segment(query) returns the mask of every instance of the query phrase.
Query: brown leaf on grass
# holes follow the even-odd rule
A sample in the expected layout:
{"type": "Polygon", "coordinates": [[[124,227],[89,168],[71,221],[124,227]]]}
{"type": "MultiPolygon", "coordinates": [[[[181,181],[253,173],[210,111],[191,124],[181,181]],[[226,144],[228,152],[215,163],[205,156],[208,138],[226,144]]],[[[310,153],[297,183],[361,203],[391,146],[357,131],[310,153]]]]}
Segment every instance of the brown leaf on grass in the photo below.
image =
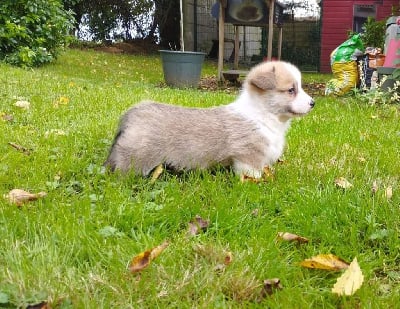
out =
{"type": "Polygon", "coordinates": [[[261,299],[263,299],[267,297],[267,296],[271,296],[276,290],[278,290],[282,289],[282,286],[280,282],[280,279],[276,278],[272,278],[274,279],[268,279],[264,280],[263,285],[261,292],[261,299]]]}
{"type": "Polygon", "coordinates": [[[393,195],[393,191],[392,186],[388,186],[385,191],[385,195],[387,199],[391,199],[393,195]]]}
{"type": "Polygon", "coordinates": [[[128,266],[128,270],[133,273],[142,271],[144,268],[148,267],[152,260],[153,260],[160,255],[162,251],[163,251],[168,247],[169,243],[167,241],[158,246],[143,252],[136,256],[132,259],[128,266]]]}
{"type": "Polygon", "coordinates": [[[264,181],[266,181],[271,180],[271,181],[275,179],[275,177],[273,169],[269,166],[265,166],[263,169],[263,175],[262,177],[264,181]]]}
{"type": "Polygon", "coordinates": [[[70,99],[67,97],[62,96],[57,100],[61,103],[59,104],[63,104],[65,105],[69,103],[70,99]]]}
{"type": "Polygon", "coordinates": [[[67,134],[64,130],[58,129],[49,129],[51,130],[47,130],[44,135],[47,138],[51,136],[66,136],[67,134]]]}
{"type": "Polygon", "coordinates": [[[361,163],[366,163],[367,160],[363,157],[361,156],[356,159],[361,163]]]}
{"type": "Polygon", "coordinates": [[[374,196],[375,194],[378,190],[378,185],[376,180],[374,180],[372,186],[371,191],[374,196]]]}
{"type": "Polygon", "coordinates": [[[47,195],[47,193],[45,192],[40,192],[35,194],[25,191],[21,189],[14,189],[9,192],[9,193],[4,195],[4,198],[8,200],[9,202],[18,206],[20,206],[25,203],[29,201],[33,201],[43,197],[47,195]]]}
{"type": "Polygon", "coordinates": [[[209,224],[209,220],[205,220],[203,219],[198,215],[196,215],[194,219],[190,222],[188,224],[188,234],[189,236],[193,236],[197,235],[201,232],[203,231],[203,232],[208,228],[209,224]]]}
{"type": "Polygon", "coordinates": [[[306,268],[321,269],[325,270],[336,271],[349,268],[349,264],[340,258],[332,254],[322,254],[315,256],[310,259],[306,259],[300,263],[301,266],[306,268]]]}
{"type": "Polygon", "coordinates": [[[44,301],[43,302],[31,305],[27,305],[26,309],[49,309],[53,308],[47,303],[49,302],[44,301]]]}
{"type": "Polygon", "coordinates": [[[5,112],[0,112],[0,118],[4,121],[10,122],[13,121],[14,118],[13,115],[7,114],[3,113],[5,112]]]}
{"type": "Polygon", "coordinates": [[[228,252],[227,252],[225,257],[224,260],[224,264],[227,265],[231,264],[233,259],[232,253],[230,251],[228,252]]]}
{"type": "Polygon", "coordinates": [[[299,243],[308,243],[309,241],[307,238],[294,234],[286,232],[278,232],[278,238],[287,241],[296,241],[299,243]]]}
{"type": "Polygon", "coordinates": [[[62,105],[68,105],[68,104],[70,100],[69,98],[64,96],[60,96],[57,100],[53,102],[53,106],[56,108],[60,107],[62,105]]]}
{"type": "Polygon", "coordinates": [[[223,273],[221,272],[225,271],[226,267],[232,263],[232,261],[233,257],[231,252],[226,252],[226,254],[223,263],[219,263],[214,267],[214,271],[216,271],[218,273],[223,273]]]}
{"type": "Polygon", "coordinates": [[[160,176],[164,170],[163,165],[161,164],[157,166],[154,170],[151,177],[150,183],[154,183],[160,176]]]}
{"type": "Polygon", "coordinates": [[[349,296],[354,294],[361,286],[363,282],[364,277],[357,261],[357,258],[355,258],[351,263],[347,269],[337,280],[335,284],[332,289],[332,293],[337,294],[340,296],[346,295],[349,296]]]}
{"type": "Polygon", "coordinates": [[[24,154],[28,155],[30,154],[30,150],[29,149],[25,147],[20,145],[13,142],[8,142],[9,145],[18,151],[24,154]]]}
{"type": "Polygon", "coordinates": [[[335,185],[340,188],[344,189],[348,189],[354,186],[347,180],[347,179],[343,177],[340,177],[335,180],[335,185]]]}

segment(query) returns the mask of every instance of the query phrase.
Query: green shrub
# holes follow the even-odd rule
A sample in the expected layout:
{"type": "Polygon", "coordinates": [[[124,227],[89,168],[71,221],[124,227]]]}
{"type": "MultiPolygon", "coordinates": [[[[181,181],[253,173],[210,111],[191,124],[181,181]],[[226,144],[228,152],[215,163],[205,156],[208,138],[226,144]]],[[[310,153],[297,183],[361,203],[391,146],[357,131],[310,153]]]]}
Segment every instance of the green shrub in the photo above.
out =
{"type": "Polygon", "coordinates": [[[365,47],[377,47],[382,49],[383,51],[385,40],[386,22],[385,20],[377,21],[373,18],[369,16],[367,20],[364,24],[362,28],[363,30],[362,39],[365,47]]]}
{"type": "Polygon", "coordinates": [[[73,17],[71,12],[64,10],[63,6],[59,0],[2,0],[0,3],[0,60],[19,66],[26,67],[38,66],[42,64],[50,62],[56,58],[61,48],[67,43],[68,37],[68,33],[72,27],[73,17]]]}

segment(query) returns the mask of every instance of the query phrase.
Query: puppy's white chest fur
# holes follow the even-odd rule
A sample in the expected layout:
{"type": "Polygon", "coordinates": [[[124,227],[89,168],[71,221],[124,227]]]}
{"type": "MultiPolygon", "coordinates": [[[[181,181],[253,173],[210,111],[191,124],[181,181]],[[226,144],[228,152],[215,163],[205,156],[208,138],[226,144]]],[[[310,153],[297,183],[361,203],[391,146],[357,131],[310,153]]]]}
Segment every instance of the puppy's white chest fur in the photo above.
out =
{"type": "Polygon", "coordinates": [[[248,93],[242,93],[240,97],[236,101],[229,105],[230,109],[235,113],[245,118],[254,124],[258,133],[262,135],[267,142],[263,147],[263,153],[265,154],[264,165],[270,165],[277,161],[283,152],[285,144],[285,135],[290,125],[290,119],[285,121],[281,121],[278,116],[264,110],[254,105],[254,97],[253,99],[249,97],[248,93]]]}

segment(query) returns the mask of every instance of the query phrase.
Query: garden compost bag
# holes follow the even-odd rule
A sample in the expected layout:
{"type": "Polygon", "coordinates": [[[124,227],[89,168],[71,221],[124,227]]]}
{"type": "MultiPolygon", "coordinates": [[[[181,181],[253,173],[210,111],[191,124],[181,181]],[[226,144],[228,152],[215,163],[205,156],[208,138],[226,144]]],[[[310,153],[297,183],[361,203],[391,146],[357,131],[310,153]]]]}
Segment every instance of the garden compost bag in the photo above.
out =
{"type": "Polygon", "coordinates": [[[364,47],[359,34],[356,34],[340,45],[331,53],[331,67],[334,78],[327,83],[325,94],[327,95],[331,94],[342,95],[346,93],[356,86],[359,78],[357,64],[357,57],[363,54],[364,47]]]}
{"type": "Polygon", "coordinates": [[[337,95],[342,95],[348,92],[352,89],[356,87],[358,82],[358,78],[357,61],[351,61],[344,63],[337,62],[332,65],[332,71],[335,78],[328,81],[325,92],[326,95],[332,94],[337,95]]]}

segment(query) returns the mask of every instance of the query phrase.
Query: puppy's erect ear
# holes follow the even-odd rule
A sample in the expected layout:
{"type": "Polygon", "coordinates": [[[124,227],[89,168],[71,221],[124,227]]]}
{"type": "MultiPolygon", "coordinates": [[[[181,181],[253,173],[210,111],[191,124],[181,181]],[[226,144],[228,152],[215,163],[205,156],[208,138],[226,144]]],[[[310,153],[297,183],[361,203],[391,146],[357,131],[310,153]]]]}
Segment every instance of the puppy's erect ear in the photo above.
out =
{"type": "Polygon", "coordinates": [[[276,88],[276,80],[274,70],[275,72],[275,68],[274,67],[272,72],[264,72],[261,74],[254,74],[250,77],[249,82],[252,85],[261,90],[271,90],[276,88]]]}

